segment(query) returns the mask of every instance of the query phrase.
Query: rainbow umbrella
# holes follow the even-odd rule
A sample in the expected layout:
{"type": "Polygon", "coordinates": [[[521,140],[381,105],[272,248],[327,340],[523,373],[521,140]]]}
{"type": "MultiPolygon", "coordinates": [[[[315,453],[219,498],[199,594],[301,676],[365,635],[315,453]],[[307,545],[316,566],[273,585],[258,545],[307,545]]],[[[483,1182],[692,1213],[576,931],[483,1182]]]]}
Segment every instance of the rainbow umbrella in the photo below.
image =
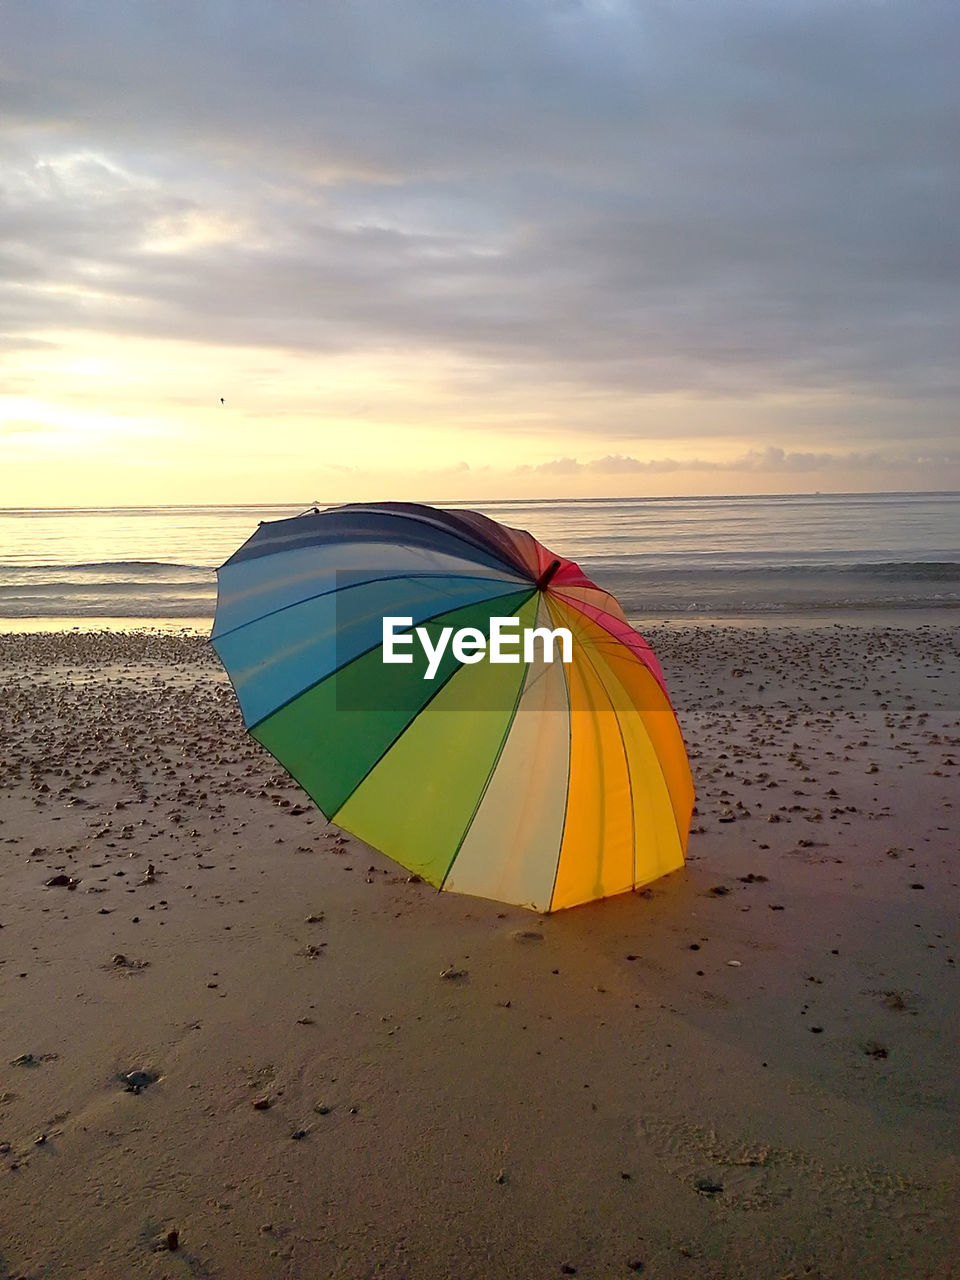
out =
{"type": "Polygon", "coordinates": [[[630,627],[615,599],[590,581],[576,564],[546,549],[528,533],[503,526],[477,513],[400,503],[342,506],[263,524],[218,571],[218,603],[211,640],[233,683],[248,730],[306,790],[326,817],[438,887],[550,912],[634,889],[683,865],[694,794],[686,752],[659,666],[647,643],[630,627]],[[493,632],[506,637],[494,662],[493,632]]]}

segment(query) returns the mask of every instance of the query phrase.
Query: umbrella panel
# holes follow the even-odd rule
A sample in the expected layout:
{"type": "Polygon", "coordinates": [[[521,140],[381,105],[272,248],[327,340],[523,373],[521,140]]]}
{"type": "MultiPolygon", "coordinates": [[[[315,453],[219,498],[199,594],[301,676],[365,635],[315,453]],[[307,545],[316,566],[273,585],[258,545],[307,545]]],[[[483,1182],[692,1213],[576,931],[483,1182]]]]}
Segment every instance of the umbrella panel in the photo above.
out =
{"type": "Polygon", "coordinates": [[[230,674],[249,729],[351,660],[381,644],[384,615],[411,616],[415,626],[443,613],[481,601],[511,599],[518,593],[517,584],[489,578],[420,576],[355,584],[338,591],[331,590],[252,621],[238,629],[216,637],[212,643],[230,674]]]}
{"type": "MultiPolygon", "coordinates": [[[[486,660],[458,670],[333,816],[336,822],[433,884],[441,886],[470,825],[511,728],[525,673],[525,664],[492,663],[486,660]]],[[[520,627],[531,626],[538,602],[532,596],[519,611],[520,627]]]]}
{"type": "MultiPolygon", "coordinates": [[[[379,644],[310,687],[251,729],[252,735],[266,747],[309,793],[326,817],[332,818],[384,754],[391,750],[419,714],[436,699],[446,683],[461,669],[468,672],[493,664],[461,668],[449,645],[433,680],[424,679],[427,661],[422,645],[412,645],[413,664],[385,664],[379,644]]],[[[443,626],[489,628],[490,616],[517,616],[534,594],[529,588],[444,613],[423,624],[434,641],[443,626]]],[[[492,691],[471,685],[474,711],[490,705],[482,700],[492,691]]],[[[507,711],[514,704],[500,690],[496,709],[507,711]]],[[[493,665],[493,671],[517,672],[519,667],[493,665]]],[[[449,704],[439,702],[436,711],[449,704]]]]}
{"type": "MultiPolygon", "coordinates": [[[[442,887],[446,889],[524,905],[537,910],[547,910],[552,897],[565,819],[569,775],[570,729],[565,671],[561,662],[546,662],[541,653],[528,665],[521,697],[508,736],[474,818],[442,887]]],[[[541,598],[536,625],[551,627],[551,619],[541,598]]]]}

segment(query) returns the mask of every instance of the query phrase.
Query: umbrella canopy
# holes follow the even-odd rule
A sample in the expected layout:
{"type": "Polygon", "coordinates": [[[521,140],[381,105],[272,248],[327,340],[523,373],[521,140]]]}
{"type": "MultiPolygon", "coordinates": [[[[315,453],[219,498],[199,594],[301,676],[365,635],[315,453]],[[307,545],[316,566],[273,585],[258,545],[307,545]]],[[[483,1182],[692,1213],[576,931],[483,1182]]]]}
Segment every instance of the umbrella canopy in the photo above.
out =
{"type": "Polygon", "coordinates": [[[683,865],[694,795],[686,751],[658,663],[646,642],[630,627],[614,598],[591,582],[574,562],[550,552],[528,533],[498,524],[478,513],[399,503],[343,506],[262,525],[218,571],[218,605],[211,640],[233,683],[248,730],[304,787],[325,816],[436,886],[549,912],[636,888],[683,865]],[[495,661],[491,635],[499,627],[508,638],[495,661]],[[530,633],[569,631],[569,653],[558,639],[530,633]]]}

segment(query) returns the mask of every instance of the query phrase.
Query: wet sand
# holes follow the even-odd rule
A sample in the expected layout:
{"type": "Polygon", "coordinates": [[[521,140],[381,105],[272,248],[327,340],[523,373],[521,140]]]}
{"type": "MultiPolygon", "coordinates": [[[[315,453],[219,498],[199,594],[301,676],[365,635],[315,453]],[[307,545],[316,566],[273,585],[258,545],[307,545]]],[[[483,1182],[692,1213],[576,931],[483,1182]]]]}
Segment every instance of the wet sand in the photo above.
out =
{"type": "Polygon", "coordinates": [[[0,636],[0,1277],[125,1280],[131,1277],[477,1279],[644,1276],[703,1280],[958,1276],[957,911],[960,748],[960,631],[945,626],[703,627],[650,628],[689,744],[699,797],[687,867],[641,893],[547,917],[434,891],[328,824],[268,756],[244,736],[229,683],[202,640],[171,636],[34,634],[0,636]]]}

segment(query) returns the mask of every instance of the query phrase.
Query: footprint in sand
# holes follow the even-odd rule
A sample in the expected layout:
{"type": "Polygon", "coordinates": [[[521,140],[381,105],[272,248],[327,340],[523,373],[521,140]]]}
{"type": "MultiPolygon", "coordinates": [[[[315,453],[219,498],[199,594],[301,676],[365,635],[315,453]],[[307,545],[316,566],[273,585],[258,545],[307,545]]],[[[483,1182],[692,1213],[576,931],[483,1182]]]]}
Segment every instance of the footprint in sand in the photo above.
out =
{"type": "Polygon", "coordinates": [[[827,1165],[801,1151],[753,1143],[723,1140],[716,1132],[682,1120],[656,1119],[638,1121],[637,1132],[642,1142],[662,1160],[671,1173],[694,1192],[711,1200],[718,1208],[748,1211],[772,1209],[792,1195],[824,1198],[832,1205],[843,1203],[848,1211],[883,1211],[905,1217],[935,1203],[940,1218],[952,1199],[952,1188],[945,1183],[912,1180],[892,1171],[855,1165],[827,1165]]]}
{"type": "Polygon", "coordinates": [[[638,1124],[638,1135],[655,1154],[660,1157],[673,1175],[722,1208],[749,1211],[771,1209],[789,1197],[793,1191],[791,1172],[775,1149],[759,1144],[732,1144],[721,1141],[715,1133],[682,1121],[658,1120],[641,1120],[638,1124]]]}

